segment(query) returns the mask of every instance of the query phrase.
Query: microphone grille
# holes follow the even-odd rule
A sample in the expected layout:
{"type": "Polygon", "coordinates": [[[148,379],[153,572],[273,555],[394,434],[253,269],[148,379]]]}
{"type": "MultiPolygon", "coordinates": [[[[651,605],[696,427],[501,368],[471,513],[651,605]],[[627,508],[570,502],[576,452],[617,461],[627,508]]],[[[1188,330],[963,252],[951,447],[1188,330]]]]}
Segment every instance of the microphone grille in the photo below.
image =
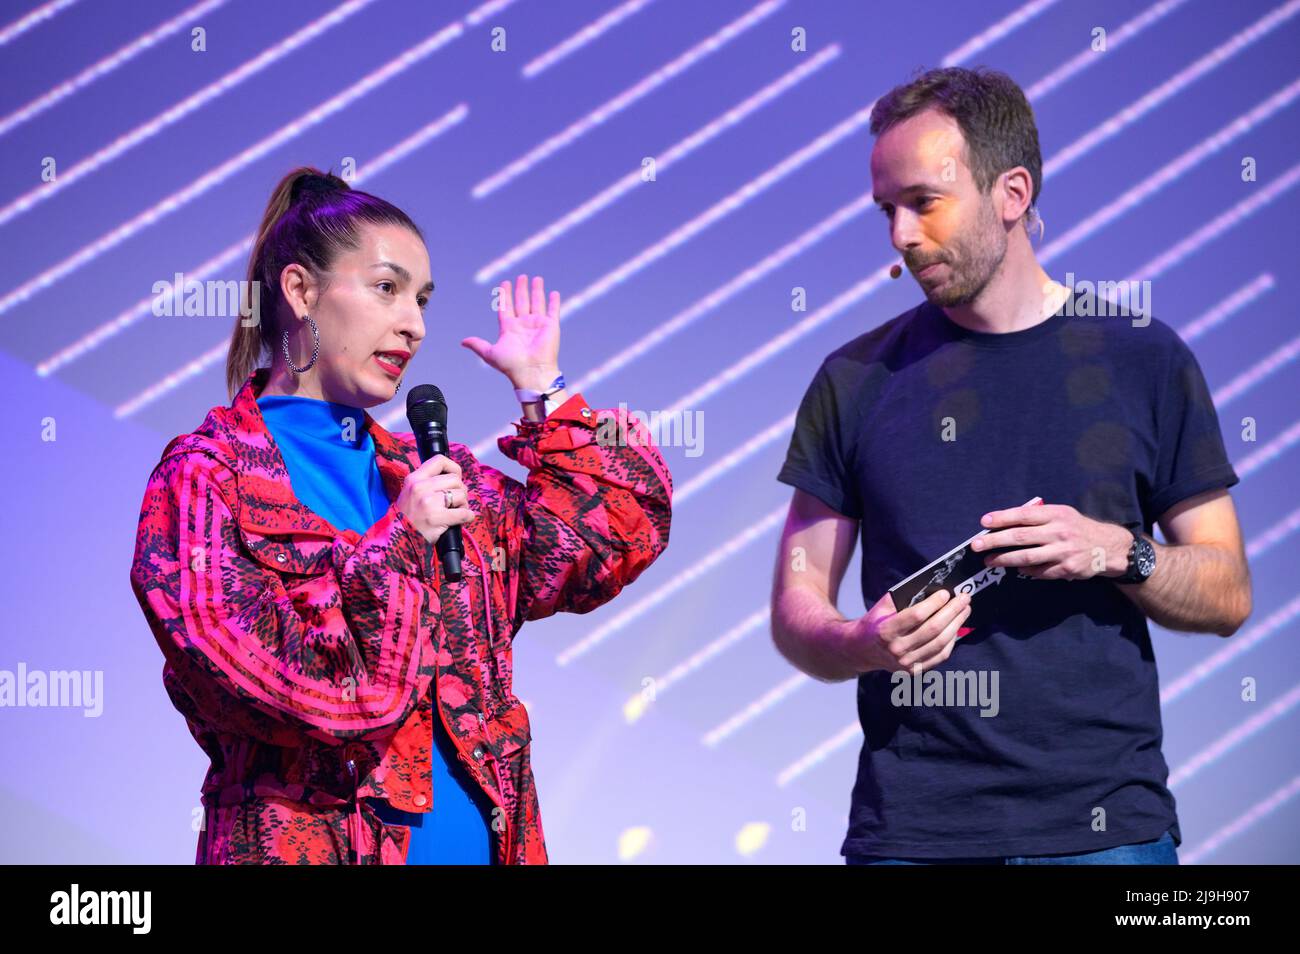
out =
{"type": "Polygon", "coordinates": [[[414,430],[431,421],[435,421],[445,426],[447,419],[447,406],[441,391],[437,386],[430,384],[422,384],[412,389],[407,398],[407,416],[414,430]]]}

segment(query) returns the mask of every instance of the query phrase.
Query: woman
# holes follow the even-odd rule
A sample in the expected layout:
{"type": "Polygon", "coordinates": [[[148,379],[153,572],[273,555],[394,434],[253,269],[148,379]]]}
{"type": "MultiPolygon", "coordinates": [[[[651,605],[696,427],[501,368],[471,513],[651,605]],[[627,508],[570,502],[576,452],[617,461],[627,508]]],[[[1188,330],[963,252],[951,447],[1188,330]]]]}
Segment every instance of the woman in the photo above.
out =
{"type": "Polygon", "coordinates": [[[271,198],[251,253],[247,276],[260,287],[260,321],[237,321],[226,366],[232,405],[213,407],[200,429],[169,442],[144,492],[131,584],[165,658],[164,687],[212,763],[201,790],[205,814],[197,852],[198,863],[546,863],[547,857],[529,758],[529,717],[512,692],[512,639],[524,621],[600,607],[640,574],[668,545],[672,478],[644,428],[624,412],[597,411],[564,390],[558,362],[559,296],[552,291],[548,308],[541,278],[501,284],[497,343],[467,337],[462,343],[512,382],[524,409],[513,436],[499,439],[500,450],[529,470],[526,485],[478,462],[461,443],[421,464],[411,433],[388,433],[364,410],[392,399],[425,335],[423,312],[434,284],[421,232],[402,211],[332,175],[301,167],[282,179],[271,198]],[[460,582],[444,579],[433,543],[451,526],[461,527],[465,550],[460,582]],[[628,429],[625,440],[603,440],[611,425],[628,429]]]}

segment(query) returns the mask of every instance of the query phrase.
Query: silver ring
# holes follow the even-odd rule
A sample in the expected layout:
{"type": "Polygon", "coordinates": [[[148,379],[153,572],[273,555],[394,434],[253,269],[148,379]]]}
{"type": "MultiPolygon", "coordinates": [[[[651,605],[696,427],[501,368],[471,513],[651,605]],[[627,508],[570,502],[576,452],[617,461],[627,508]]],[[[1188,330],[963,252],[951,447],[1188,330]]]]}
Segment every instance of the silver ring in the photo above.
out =
{"type": "Polygon", "coordinates": [[[444,500],[446,509],[452,509],[454,505],[453,502],[453,490],[448,489],[444,491],[444,500]]]}

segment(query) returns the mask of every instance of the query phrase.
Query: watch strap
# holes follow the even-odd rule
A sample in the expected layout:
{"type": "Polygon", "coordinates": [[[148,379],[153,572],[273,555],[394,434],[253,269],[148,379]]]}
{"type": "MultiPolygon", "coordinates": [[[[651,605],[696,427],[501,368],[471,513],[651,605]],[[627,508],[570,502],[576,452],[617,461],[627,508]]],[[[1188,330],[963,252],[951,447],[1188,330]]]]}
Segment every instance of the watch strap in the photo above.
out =
{"type": "Polygon", "coordinates": [[[1129,524],[1125,526],[1133,536],[1133,540],[1127,555],[1128,565],[1125,573],[1117,578],[1118,582],[1127,583],[1140,583],[1145,581],[1150,574],[1144,575],[1140,572],[1138,564],[1139,553],[1151,545],[1141,533],[1139,525],[1129,524]]]}

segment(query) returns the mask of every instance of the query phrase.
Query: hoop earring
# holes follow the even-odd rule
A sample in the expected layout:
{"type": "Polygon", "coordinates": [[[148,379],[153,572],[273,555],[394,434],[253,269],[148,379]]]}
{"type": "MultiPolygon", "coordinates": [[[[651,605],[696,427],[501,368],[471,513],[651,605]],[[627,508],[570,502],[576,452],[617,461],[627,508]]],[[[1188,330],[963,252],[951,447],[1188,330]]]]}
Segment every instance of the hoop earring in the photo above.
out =
{"type": "Polygon", "coordinates": [[[302,317],[311,325],[314,341],[313,354],[309,363],[304,367],[300,368],[294,365],[291,358],[289,348],[289,330],[284,331],[282,335],[282,347],[287,366],[296,373],[301,373],[311,369],[314,365],[319,353],[320,339],[317,325],[309,314],[302,317]]]}

